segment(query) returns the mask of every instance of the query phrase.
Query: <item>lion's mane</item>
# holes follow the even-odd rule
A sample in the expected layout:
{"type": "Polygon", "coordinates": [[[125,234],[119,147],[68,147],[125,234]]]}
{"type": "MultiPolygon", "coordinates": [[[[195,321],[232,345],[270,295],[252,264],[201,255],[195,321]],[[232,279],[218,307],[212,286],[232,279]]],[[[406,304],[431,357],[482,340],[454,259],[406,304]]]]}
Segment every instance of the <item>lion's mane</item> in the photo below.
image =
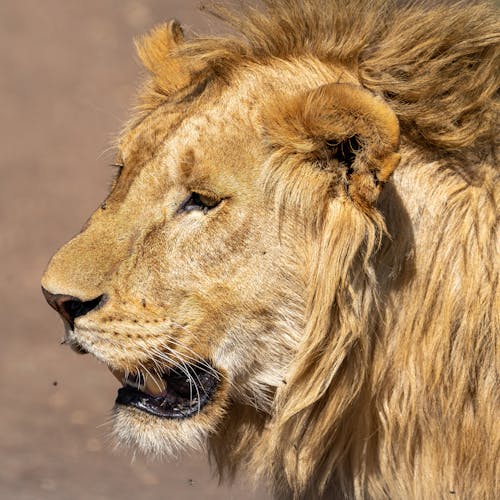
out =
{"type": "Polygon", "coordinates": [[[471,498],[493,497],[497,488],[500,430],[495,424],[498,384],[496,360],[500,327],[498,288],[498,170],[495,163],[495,140],[497,136],[500,26],[495,8],[483,1],[445,1],[263,0],[264,10],[243,6],[239,14],[218,6],[214,11],[238,32],[222,38],[197,38],[172,51],[169,67],[159,70],[152,48],[141,46],[142,57],[155,75],[141,96],[143,114],[168,98],[189,99],[205,88],[227,85],[240,66],[254,62],[272,65],[274,59],[310,58],[322,63],[340,65],[357,75],[362,86],[383,97],[399,118],[402,136],[402,165],[395,175],[395,185],[420,190],[419,204],[405,206],[393,184],[386,187],[375,210],[363,211],[350,204],[326,204],[319,198],[311,201],[306,178],[279,184],[270,173],[267,187],[279,203],[303,199],[311,232],[321,231],[311,282],[305,333],[289,376],[278,391],[270,420],[250,408],[233,408],[219,434],[211,441],[211,451],[224,475],[244,462],[271,480],[278,497],[312,498],[333,484],[337,495],[380,498],[441,497],[457,491],[471,498]],[[436,491],[436,485],[447,484],[447,491],[436,491]]]}

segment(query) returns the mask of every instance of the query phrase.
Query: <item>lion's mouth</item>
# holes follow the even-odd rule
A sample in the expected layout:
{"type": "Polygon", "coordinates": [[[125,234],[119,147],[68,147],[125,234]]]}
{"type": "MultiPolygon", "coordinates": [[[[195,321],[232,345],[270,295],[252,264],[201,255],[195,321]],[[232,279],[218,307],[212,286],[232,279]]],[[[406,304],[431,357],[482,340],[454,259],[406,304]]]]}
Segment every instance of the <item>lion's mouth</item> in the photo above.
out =
{"type": "Polygon", "coordinates": [[[202,364],[183,364],[182,368],[170,369],[159,375],[148,372],[144,373],[139,371],[136,375],[126,374],[112,370],[113,374],[125,385],[118,391],[115,405],[131,407],[161,418],[180,419],[190,417],[200,412],[209,402],[216,391],[219,384],[220,377],[218,372],[206,362],[202,364]]]}

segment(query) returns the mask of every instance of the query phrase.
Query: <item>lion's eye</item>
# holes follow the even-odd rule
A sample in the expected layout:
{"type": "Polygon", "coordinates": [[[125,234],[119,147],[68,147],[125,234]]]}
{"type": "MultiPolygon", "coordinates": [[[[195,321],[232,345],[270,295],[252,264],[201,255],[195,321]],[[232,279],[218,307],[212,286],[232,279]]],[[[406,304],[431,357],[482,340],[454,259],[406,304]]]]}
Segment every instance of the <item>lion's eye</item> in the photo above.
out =
{"type": "Polygon", "coordinates": [[[196,211],[194,210],[202,211],[205,213],[219,205],[222,200],[217,198],[210,197],[199,193],[193,192],[182,202],[178,210],[178,213],[183,212],[196,211]]]}

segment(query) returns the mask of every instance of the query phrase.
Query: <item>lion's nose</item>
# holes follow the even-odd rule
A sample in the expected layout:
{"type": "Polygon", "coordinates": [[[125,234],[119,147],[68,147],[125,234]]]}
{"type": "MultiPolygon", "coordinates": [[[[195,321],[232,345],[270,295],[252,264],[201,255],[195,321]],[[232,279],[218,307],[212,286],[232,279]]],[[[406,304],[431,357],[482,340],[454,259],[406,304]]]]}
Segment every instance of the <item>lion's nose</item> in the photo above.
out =
{"type": "Polygon", "coordinates": [[[74,321],[77,317],[82,316],[99,307],[107,300],[107,295],[103,294],[91,300],[85,301],[71,295],[57,294],[53,294],[42,287],[42,291],[47,302],[52,307],[70,324],[72,329],[74,326],[74,321]]]}

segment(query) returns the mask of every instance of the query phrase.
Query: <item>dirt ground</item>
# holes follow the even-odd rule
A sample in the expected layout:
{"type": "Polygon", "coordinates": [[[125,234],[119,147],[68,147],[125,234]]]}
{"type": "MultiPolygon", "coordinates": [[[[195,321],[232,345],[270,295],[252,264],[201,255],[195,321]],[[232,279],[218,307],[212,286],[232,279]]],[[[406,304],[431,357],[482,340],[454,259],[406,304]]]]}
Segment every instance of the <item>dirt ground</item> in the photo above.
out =
{"type": "Polygon", "coordinates": [[[192,29],[206,32],[214,29],[215,23],[207,23],[196,10],[197,0],[88,0],[84,2],[56,0],[1,0],[0,5],[0,92],[1,108],[0,133],[0,316],[1,320],[0,373],[0,498],[20,500],[149,499],[266,499],[262,491],[252,492],[253,485],[239,483],[232,487],[219,487],[209,469],[204,456],[184,456],[175,461],[160,464],[114,452],[107,423],[118,385],[104,367],[88,356],[78,356],[59,344],[63,331],[61,322],[45,303],[40,292],[40,277],[51,254],[79,229],[91,212],[104,197],[112,175],[110,143],[126,116],[141,70],[133,51],[132,38],[148,29],[157,22],[175,17],[192,29]]]}

